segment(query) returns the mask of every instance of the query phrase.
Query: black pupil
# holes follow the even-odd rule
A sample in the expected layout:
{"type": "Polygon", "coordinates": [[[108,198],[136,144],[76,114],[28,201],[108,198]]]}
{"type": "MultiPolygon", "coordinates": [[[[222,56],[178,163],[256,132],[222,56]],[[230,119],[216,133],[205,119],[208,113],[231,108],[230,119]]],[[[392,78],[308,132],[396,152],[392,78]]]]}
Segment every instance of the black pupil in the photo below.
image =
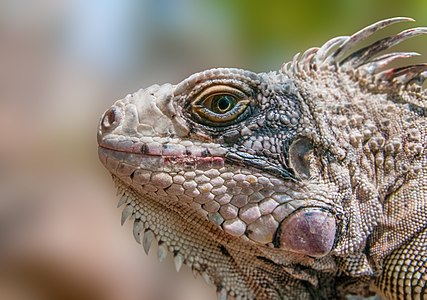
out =
{"type": "Polygon", "coordinates": [[[218,107],[222,110],[223,110],[227,109],[230,104],[229,100],[224,97],[223,97],[219,100],[218,107]]]}
{"type": "Polygon", "coordinates": [[[216,107],[219,112],[224,112],[230,110],[233,106],[234,101],[233,97],[232,97],[228,95],[219,95],[221,96],[217,96],[214,102],[214,108],[216,107]]]}

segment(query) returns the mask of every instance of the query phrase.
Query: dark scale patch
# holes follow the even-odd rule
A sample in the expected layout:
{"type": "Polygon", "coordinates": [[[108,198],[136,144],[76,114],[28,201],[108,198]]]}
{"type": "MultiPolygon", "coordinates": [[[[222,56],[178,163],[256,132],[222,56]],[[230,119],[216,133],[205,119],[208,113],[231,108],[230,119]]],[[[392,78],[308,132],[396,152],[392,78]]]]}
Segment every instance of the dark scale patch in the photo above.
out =
{"type": "Polygon", "coordinates": [[[426,117],[427,115],[427,109],[426,107],[422,107],[412,103],[410,103],[409,105],[408,103],[409,110],[422,117],[426,117]]]}
{"type": "Polygon", "coordinates": [[[204,149],[201,153],[201,156],[204,157],[210,157],[211,155],[211,154],[208,149],[204,149]]]}
{"type": "Polygon", "coordinates": [[[227,257],[231,257],[231,256],[226,248],[222,245],[221,246],[220,244],[219,249],[223,255],[225,255],[227,257]]]}
{"type": "Polygon", "coordinates": [[[281,153],[283,158],[283,162],[285,166],[289,166],[289,149],[292,142],[290,139],[284,139],[283,138],[281,147],[278,149],[281,153]]]}
{"type": "Polygon", "coordinates": [[[421,291],[421,293],[420,294],[424,296],[425,295],[427,295],[427,284],[423,284],[425,285],[420,285],[422,286],[421,291]]]}
{"type": "Polygon", "coordinates": [[[366,237],[366,241],[367,241],[363,250],[363,253],[367,256],[365,257],[370,257],[371,253],[371,249],[370,245],[372,242],[374,238],[375,237],[371,234],[370,234],[366,237]]]}
{"type": "Polygon", "coordinates": [[[146,144],[142,144],[140,151],[142,154],[148,154],[148,148],[146,144]]]}
{"type": "Polygon", "coordinates": [[[173,149],[173,146],[172,146],[168,144],[162,144],[162,153],[164,153],[164,155],[168,155],[166,154],[173,149]]]}
{"type": "Polygon", "coordinates": [[[296,178],[292,170],[283,167],[274,163],[269,162],[262,157],[251,155],[245,152],[244,152],[234,150],[229,152],[225,156],[226,161],[231,164],[244,166],[247,167],[252,167],[256,168],[280,178],[287,180],[292,180],[296,181],[296,178]]]}
{"type": "Polygon", "coordinates": [[[260,256],[256,256],[259,263],[256,268],[252,271],[251,275],[259,288],[257,296],[263,299],[321,299],[317,289],[313,294],[312,291],[315,288],[307,281],[303,280],[299,280],[293,275],[297,275],[300,271],[304,273],[310,272],[309,268],[301,268],[300,266],[294,265],[296,272],[288,272],[291,270],[275,263],[266,257],[260,256]],[[265,291],[268,295],[268,298],[263,298],[265,291]]]}
{"type": "MultiPolygon", "coordinates": [[[[302,115],[300,103],[301,99],[297,95],[295,90],[290,88],[286,85],[288,88],[277,90],[269,97],[269,107],[261,106],[262,114],[266,116],[262,125],[257,127],[252,127],[251,136],[242,136],[239,142],[242,146],[246,140],[254,136],[262,138],[261,142],[263,147],[262,149],[246,149],[243,147],[239,148],[242,152],[251,150],[255,150],[257,155],[273,164],[279,165],[284,169],[288,169],[287,156],[289,146],[297,136],[297,128],[302,115]]],[[[250,123],[245,124],[250,128],[250,123]]],[[[287,170],[289,174],[292,171],[287,170]]],[[[252,120],[256,122],[258,120],[252,120]]]]}
{"type": "Polygon", "coordinates": [[[223,133],[222,137],[224,141],[224,143],[231,145],[233,145],[237,143],[241,137],[240,133],[238,130],[234,129],[233,130],[229,130],[223,133]]]}

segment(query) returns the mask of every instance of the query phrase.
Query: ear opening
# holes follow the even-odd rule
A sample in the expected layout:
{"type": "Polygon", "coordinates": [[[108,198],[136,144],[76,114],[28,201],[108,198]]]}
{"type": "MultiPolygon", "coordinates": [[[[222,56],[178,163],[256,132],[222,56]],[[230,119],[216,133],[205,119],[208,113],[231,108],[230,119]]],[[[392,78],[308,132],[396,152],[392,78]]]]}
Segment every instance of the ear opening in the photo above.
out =
{"type": "Polygon", "coordinates": [[[294,171],[297,176],[306,179],[310,178],[310,162],[311,154],[313,150],[313,146],[311,141],[307,138],[299,138],[290,145],[289,150],[289,165],[294,171]]]}

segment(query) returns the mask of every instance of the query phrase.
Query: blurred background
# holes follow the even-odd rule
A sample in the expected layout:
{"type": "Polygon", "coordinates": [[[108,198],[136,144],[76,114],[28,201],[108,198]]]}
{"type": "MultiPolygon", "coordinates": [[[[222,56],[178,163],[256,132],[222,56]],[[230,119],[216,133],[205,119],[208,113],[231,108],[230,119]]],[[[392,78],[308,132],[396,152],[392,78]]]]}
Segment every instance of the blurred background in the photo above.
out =
{"type": "MultiPolygon", "coordinates": [[[[324,0],[320,1],[259,1],[134,0],[0,0],[0,299],[93,299],[116,300],[216,299],[215,291],[200,279],[194,280],[186,268],[177,274],[170,260],[161,264],[155,259],[154,250],[148,258],[132,237],[130,224],[120,227],[120,210],[116,208],[115,190],[107,172],[97,160],[96,130],[99,117],[114,101],[138,89],[155,83],[178,82],[192,73],[211,67],[227,66],[249,69],[258,72],[277,69],[297,52],[316,46],[337,35],[348,35],[377,20],[395,16],[412,16],[418,23],[392,26],[393,32],[412,26],[427,26],[427,1],[324,0]]],[[[425,56],[418,61],[427,61],[427,37],[405,41],[402,49],[420,52],[425,56]]]]}

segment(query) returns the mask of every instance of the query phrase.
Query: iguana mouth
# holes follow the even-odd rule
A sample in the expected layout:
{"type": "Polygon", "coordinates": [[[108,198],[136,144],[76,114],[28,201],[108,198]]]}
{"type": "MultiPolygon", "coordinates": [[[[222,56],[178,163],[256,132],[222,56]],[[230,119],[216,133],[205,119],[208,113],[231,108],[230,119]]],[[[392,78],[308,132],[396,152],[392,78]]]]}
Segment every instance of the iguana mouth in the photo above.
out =
{"type": "Polygon", "coordinates": [[[159,154],[153,154],[137,153],[120,150],[112,149],[100,146],[98,152],[101,160],[107,167],[108,161],[107,163],[108,158],[118,161],[126,161],[128,165],[130,162],[134,169],[141,169],[153,171],[173,171],[177,172],[181,170],[208,170],[214,168],[218,169],[224,166],[224,157],[211,156],[185,155],[180,156],[159,154]]]}

